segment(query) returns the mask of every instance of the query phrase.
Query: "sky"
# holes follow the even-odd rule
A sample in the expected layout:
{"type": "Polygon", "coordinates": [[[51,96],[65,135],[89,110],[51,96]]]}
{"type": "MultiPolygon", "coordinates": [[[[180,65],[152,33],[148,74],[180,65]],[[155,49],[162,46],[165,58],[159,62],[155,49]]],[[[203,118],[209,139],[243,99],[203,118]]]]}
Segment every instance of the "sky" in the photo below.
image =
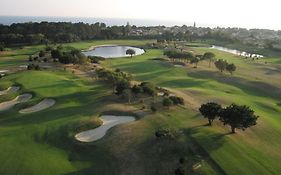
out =
{"type": "Polygon", "coordinates": [[[195,21],[199,24],[213,26],[234,27],[257,28],[263,28],[281,30],[281,24],[278,19],[281,15],[281,0],[142,0],[138,1],[134,0],[0,0],[0,16],[53,16],[76,17],[89,17],[137,19],[157,20],[182,22],[182,24],[195,21]]]}

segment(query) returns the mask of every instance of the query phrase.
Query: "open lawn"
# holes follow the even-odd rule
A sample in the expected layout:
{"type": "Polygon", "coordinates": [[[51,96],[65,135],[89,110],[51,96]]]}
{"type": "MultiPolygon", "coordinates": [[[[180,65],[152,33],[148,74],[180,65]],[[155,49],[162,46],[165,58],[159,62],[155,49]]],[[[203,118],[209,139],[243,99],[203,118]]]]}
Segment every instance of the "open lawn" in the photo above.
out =
{"type": "MultiPolygon", "coordinates": [[[[177,68],[168,63],[149,60],[152,58],[163,57],[161,50],[150,50],[145,54],[141,56],[137,56],[132,59],[126,58],[117,60],[113,59],[106,62],[105,65],[114,68],[119,68],[123,71],[127,71],[133,74],[136,79],[140,81],[150,81],[155,83],[160,86],[174,89],[179,94],[186,99],[188,106],[196,109],[202,103],[213,101],[219,102],[225,105],[233,103],[244,104],[252,107],[260,117],[257,126],[247,130],[245,132],[241,131],[234,135],[228,135],[229,128],[222,126],[218,123],[211,127],[200,127],[193,129],[194,133],[192,135],[208,152],[211,156],[227,174],[279,174],[281,170],[280,164],[281,156],[279,149],[281,142],[280,136],[281,132],[281,120],[280,116],[281,108],[280,103],[281,95],[280,73],[278,67],[281,65],[263,64],[262,61],[254,62],[223,52],[200,47],[193,47],[188,49],[198,53],[203,53],[207,51],[212,51],[220,58],[226,59],[231,63],[235,63],[238,68],[233,77],[226,73],[222,74],[212,66],[209,70],[207,62],[201,62],[196,70],[192,65],[185,68],[177,68]],[[273,68],[276,72],[269,73],[273,68]],[[188,103],[189,99],[193,103],[188,103]]],[[[186,115],[179,112],[173,116],[186,115]]],[[[198,115],[196,120],[201,120],[198,115]]]]}
{"type": "MultiPolygon", "coordinates": [[[[213,65],[210,69],[207,62],[200,62],[197,69],[190,65],[182,68],[176,67],[168,62],[156,61],[151,59],[163,57],[163,51],[158,49],[149,49],[145,54],[131,58],[110,59],[102,63],[102,66],[114,69],[118,68],[124,71],[131,73],[137,81],[152,81],[158,86],[166,87],[175,94],[184,98],[186,103],[185,107],[174,107],[169,110],[165,109],[154,113],[147,111],[138,114],[142,105],[136,102],[131,105],[126,104],[125,100],[112,94],[112,89],[106,83],[73,75],[62,69],[46,71],[28,71],[16,73],[0,79],[0,91],[14,84],[21,85],[21,90],[14,94],[0,96],[2,102],[27,91],[35,96],[28,102],[17,105],[10,110],[0,113],[0,174],[40,174],[44,175],[69,174],[99,174],[109,175],[118,174],[155,175],[172,174],[177,167],[179,157],[185,157],[188,162],[201,162],[202,166],[195,172],[199,174],[228,174],[232,175],[243,174],[280,174],[281,170],[280,162],[281,156],[279,149],[281,142],[281,120],[280,116],[281,108],[281,82],[279,69],[278,58],[267,58],[269,63],[265,65],[264,60],[251,61],[223,52],[209,49],[197,44],[189,44],[187,50],[191,50],[196,53],[213,52],[220,58],[226,59],[237,66],[237,70],[232,77],[227,73],[220,74],[213,65]],[[197,111],[199,105],[209,101],[214,101],[227,105],[233,103],[244,104],[253,108],[260,117],[257,125],[243,132],[239,130],[236,134],[229,134],[230,129],[216,121],[212,127],[206,126],[207,122],[197,111]],[[106,136],[97,142],[89,143],[80,143],[74,139],[74,135],[81,131],[94,128],[100,124],[97,118],[105,110],[117,115],[127,113],[137,115],[137,121],[112,128],[106,136]],[[36,113],[20,114],[19,110],[36,104],[46,98],[56,99],[56,104],[50,108],[36,113]],[[154,133],[160,127],[166,127],[181,131],[179,135],[175,140],[156,140],[154,133]]],[[[38,52],[43,46],[34,46],[9,51],[0,55],[0,68],[22,65],[28,55],[38,52]]],[[[113,44],[132,45],[139,46],[151,41],[118,40],[110,41],[93,41],[64,44],[81,49],[86,49],[94,45],[113,44]]],[[[145,105],[150,106],[148,101],[145,105]]]]}

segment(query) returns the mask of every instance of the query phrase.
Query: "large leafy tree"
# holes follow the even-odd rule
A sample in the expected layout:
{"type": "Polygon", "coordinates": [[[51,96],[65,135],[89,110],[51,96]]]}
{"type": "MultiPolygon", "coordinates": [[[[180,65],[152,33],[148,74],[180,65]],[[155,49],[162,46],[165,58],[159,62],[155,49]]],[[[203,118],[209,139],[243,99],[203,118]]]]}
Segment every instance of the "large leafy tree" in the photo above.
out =
{"type": "Polygon", "coordinates": [[[224,59],[220,59],[216,61],[215,64],[216,68],[220,70],[220,72],[223,72],[226,68],[228,64],[227,61],[223,60],[224,59]]]}
{"type": "Polygon", "coordinates": [[[226,70],[232,75],[235,70],[236,72],[236,66],[233,64],[229,64],[226,66],[226,70]]]}
{"type": "Polygon", "coordinates": [[[211,67],[211,63],[215,57],[215,54],[211,52],[207,52],[203,55],[203,59],[208,60],[209,60],[209,67],[211,67]]]}
{"type": "Polygon", "coordinates": [[[132,59],[132,56],[136,54],[135,50],[133,49],[130,49],[126,50],[126,55],[130,55],[132,59]]]}
{"type": "Polygon", "coordinates": [[[259,116],[257,116],[253,113],[255,112],[247,106],[243,105],[241,106],[234,104],[231,105],[221,110],[220,116],[220,120],[225,124],[223,125],[229,125],[231,128],[232,133],[235,133],[235,130],[236,128],[244,130],[249,127],[256,125],[256,122],[259,116]]]}
{"type": "Polygon", "coordinates": [[[200,113],[205,117],[203,118],[207,118],[209,122],[209,125],[212,125],[213,120],[217,117],[219,117],[220,112],[222,108],[221,105],[218,104],[213,102],[209,102],[209,103],[204,104],[203,103],[199,109],[200,113]]]}

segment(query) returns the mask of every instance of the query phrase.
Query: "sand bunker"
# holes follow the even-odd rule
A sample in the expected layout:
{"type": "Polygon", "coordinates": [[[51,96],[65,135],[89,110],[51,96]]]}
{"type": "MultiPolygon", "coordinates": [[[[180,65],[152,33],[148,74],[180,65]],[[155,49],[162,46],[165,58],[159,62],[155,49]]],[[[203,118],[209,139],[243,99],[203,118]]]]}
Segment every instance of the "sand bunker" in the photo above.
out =
{"type": "Polygon", "coordinates": [[[175,64],[174,67],[181,67],[179,68],[185,67],[183,65],[175,64]]]}
{"type": "Polygon", "coordinates": [[[31,113],[40,111],[48,108],[54,105],[55,104],[55,100],[51,99],[45,99],[43,100],[39,103],[31,107],[24,109],[23,109],[18,112],[23,113],[31,113]]]}
{"type": "Polygon", "coordinates": [[[0,103],[0,111],[3,111],[8,110],[14,106],[19,103],[22,103],[27,101],[31,99],[32,98],[32,94],[23,94],[21,95],[20,95],[14,99],[10,101],[5,101],[7,102],[0,103]]]}
{"type": "Polygon", "coordinates": [[[9,87],[8,89],[1,91],[0,90],[0,95],[4,95],[10,93],[14,93],[20,89],[20,87],[16,86],[11,86],[13,87],[9,87]]]}
{"type": "Polygon", "coordinates": [[[0,73],[7,73],[9,71],[7,70],[0,70],[0,73]]]}
{"type": "Polygon", "coordinates": [[[90,130],[79,133],[75,135],[75,138],[80,141],[83,142],[92,142],[100,139],[105,136],[106,132],[111,128],[117,125],[130,122],[135,121],[135,118],[131,116],[116,116],[108,115],[104,115],[99,118],[103,121],[103,123],[100,127],[90,130]]]}

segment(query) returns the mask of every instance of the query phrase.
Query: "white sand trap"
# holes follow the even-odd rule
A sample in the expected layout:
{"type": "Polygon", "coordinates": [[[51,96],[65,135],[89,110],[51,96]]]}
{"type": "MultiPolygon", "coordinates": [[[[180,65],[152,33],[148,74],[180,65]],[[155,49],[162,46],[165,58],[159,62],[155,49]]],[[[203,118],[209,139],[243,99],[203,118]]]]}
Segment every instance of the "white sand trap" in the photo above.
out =
{"type": "Polygon", "coordinates": [[[56,101],[52,99],[45,99],[43,100],[39,103],[31,107],[23,109],[18,112],[22,113],[31,113],[40,111],[48,108],[54,105],[56,101]]]}
{"type": "Polygon", "coordinates": [[[0,73],[7,73],[9,71],[7,70],[0,70],[0,73]]]}
{"type": "Polygon", "coordinates": [[[180,67],[181,68],[185,66],[181,65],[175,64],[174,67],[180,67]]]}
{"type": "Polygon", "coordinates": [[[3,111],[8,110],[14,106],[19,103],[22,103],[27,101],[31,99],[32,98],[32,94],[23,94],[16,97],[16,98],[10,101],[5,101],[7,102],[0,103],[0,111],[3,111]]]}
{"type": "Polygon", "coordinates": [[[9,87],[8,89],[1,91],[0,90],[0,95],[4,95],[10,93],[14,93],[20,89],[20,87],[16,86],[11,86],[13,87],[9,87]]]}
{"type": "Polygon", "coordinates": [[[135,117],[129,116],[116,116],[108,115],[104,115],[99,118],[103,121],[103,123],[100,127],[90,130],[79,133],[75,135],[75,138],[80,141],[83,142],[92,142],[100,139],[105,136],[107,131],[111,128],[117,125],[130,122],[135,121],[135,117]]]}

